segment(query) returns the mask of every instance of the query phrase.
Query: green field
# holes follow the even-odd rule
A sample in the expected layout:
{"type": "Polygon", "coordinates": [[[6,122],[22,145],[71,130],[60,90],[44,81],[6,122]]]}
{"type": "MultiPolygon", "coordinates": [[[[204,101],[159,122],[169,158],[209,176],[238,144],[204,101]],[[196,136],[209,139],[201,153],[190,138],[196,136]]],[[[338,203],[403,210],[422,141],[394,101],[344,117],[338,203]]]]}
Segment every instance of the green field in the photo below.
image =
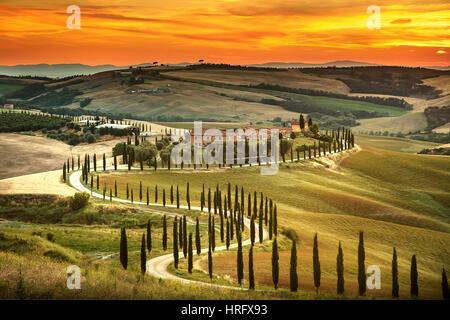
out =
{"type": "Polygon", "coordinates": [[[439,144],[431,142],[415,140],[404,138],[393,137],[387,136],[379,136],[369,135],[355,134],[355,140],[357,140],[359,145],[383,149],[391,151],[395,151],[409,153],[417,153],[422,150],[427,148],[431,148],[436,146],[439,144]]]}
{"type": "MultiPolygon", "coordinates": [[[[343,242],[346,267],[346,283],[349,294],[356,294],[356,263],[357,235],[360,230],[365,231],[367,263],[380,265],[383,274],[381,291],[368,294],[386,297],[390,296],[390,262],[393,245],[397,248],[399,255],[401,295],[407,296],[409,280],[409,261],[412,254],[417,254],[419,258],[419,278],[422,297],[435,298],[440,296],[440,274],[442,266],[450,266],[450,257],[446,249],[450,244],[450,181],[450,162],[448,158],[406,154],[365,147],[361,151],[341,160],[340,167],[334,169],[315,160],[283,166],[276,176],[261,176],[258,168],[248,168],[228,170],[168,172],[158,171],[100,173],[100,181],[110,186],[117,180],[120,196],[124,196],[126,182],[137,191],[140,180],[153,191],[157,183],[159,191],[179,184],[182,203],[185,203],[186,182],[190,183],[192,205],[199,203],[202,184],[213,189],[218,185],[224,191],[227,183],[244,187],[245,193],[262,192],[277,203],[279,211],[279,229],[293,228],[300,237],[299,253],[300,259],[300,280],[305,290],[313,290],[311,276],[311,265],[312,239],[314,232],[319,232],[321,261],[323,265],[323,291],[333,293],[335,289],[335,262],[338,239],[343,242]]],[[[270,252],[261,252],[256,255],[261,263],[257,278],[260,285],[270,285],[270,252]]],[[[233,260],[225,256],[217,269],[234,277],[233,260]]],[[[289,252],[280,253],[281,265],[288,265],[289,252]]],[[[288,286],[288,279],[283,276],[282,287],[288,286]]]]}
{"type": "Polygon", "coordinates": [[[24,87],[25,85],[16,84],[12,83],[0,83],[0,97],[8,94],[15,91],[20,89],[24,87]]]}

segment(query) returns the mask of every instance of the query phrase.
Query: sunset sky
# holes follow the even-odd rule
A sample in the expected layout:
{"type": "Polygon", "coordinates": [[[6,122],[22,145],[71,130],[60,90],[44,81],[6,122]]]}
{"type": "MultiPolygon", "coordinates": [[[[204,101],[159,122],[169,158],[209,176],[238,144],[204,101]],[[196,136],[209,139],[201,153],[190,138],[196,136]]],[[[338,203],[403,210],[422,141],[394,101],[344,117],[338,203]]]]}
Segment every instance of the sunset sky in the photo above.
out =
{"type": "Polygon", "coordinates": [[[140,1],[98,0],[79,0],[71,2],[58,0],[0,0],[0,64],[5,65],[46,63],[70,63],[127,65],[157,61],[164,63],[193,62],[203,59],[207,62],[241,64],[272,62],[299,62],[318,63],[339,60],[351,60],[393,65],[429,66],[450,65],[450,2],[446,0],[372,0],[368,1],[354,0],[305,0],[164,0],[140,1]],[[75,4],[81,8],[81,30],[69,30],[66,25],[67,15],[66,7],[75,4]],[[365,25],[369,16],[366,12],[368,5],[378,5],[381,9],[381,28],[371,30],[365,25]]]}

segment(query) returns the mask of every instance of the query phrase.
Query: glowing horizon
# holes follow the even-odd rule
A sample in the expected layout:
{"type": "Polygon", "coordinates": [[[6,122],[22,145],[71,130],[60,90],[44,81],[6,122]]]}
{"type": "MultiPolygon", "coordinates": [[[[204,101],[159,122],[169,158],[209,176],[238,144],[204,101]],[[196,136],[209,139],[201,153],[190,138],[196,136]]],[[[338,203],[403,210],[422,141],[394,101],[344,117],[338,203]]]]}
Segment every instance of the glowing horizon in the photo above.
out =
{"type": "Polygon", "coordinates": [[[301,1],[286,0],[281,4],[266,0],[253,1],[243,0],[217,0],[208,2],[197,0],[174,0],[156,1],[143,5],[141,1],[99,0],[83,0],[75,3],[58,0],[39,1],[39,5],[29,0],[6,1],[0,3],[0,64],[7,65],[48,63],[53,64],[66,63],[130,65],[156,61],[163,63],[195,62],[202,58],[206,62],[240,64],[249,64],[271,62],[286,62],[321,63],[339,60],[347,60],[389,65],[426,66],[450,66],[450,5],[447,1],[431,0],[426,3],[416,0],[407,0],[400,5],[391,0],[379,0],[375,4],[381,7],[381,29],[369,30],[365,24],[369,16],[366,12],[368,2],[359,0],[334,1],[326,0],[319,3],[313,0],[301,1]],[[65,26],[68,15],[65,8],[76,3],[81,9],[81,30],[70,30],[65,26]]]}

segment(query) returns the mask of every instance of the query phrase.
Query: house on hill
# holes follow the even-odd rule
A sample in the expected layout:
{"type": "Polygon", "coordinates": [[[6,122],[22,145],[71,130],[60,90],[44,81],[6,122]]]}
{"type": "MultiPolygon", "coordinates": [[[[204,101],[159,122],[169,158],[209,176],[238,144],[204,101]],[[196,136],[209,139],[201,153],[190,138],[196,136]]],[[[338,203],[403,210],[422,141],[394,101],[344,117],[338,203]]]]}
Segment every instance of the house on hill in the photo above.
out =
{"type": "MultiPolygon", "coordinates": [[[[300,121],[298,120],[292,119],[290,122],[290,127],[291,125],[292,132],[300,132],[302,131],[300,127],[300,121]]],[[[305,121],[304,124],[304,130],[307,130],[309,126],[307,121],[305,121]]]]}
{"type": "Polygon", "coordinates": [[[14,105],[12,104],[4,104],[3,107],[5,109],[14,109],[14,105]]]}

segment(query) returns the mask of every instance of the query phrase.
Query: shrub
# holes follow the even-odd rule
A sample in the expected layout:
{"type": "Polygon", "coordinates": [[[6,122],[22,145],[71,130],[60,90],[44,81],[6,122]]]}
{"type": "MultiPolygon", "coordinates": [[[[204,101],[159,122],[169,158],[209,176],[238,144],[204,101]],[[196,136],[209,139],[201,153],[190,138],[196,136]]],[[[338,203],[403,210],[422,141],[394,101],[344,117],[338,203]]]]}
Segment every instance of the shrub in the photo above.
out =
{"type": "Polygon", "coordinates": [[[46,237],[48,241],[53,242],[55,241],[55,235],[52,233],[47,233],[46,237]]]}
{"type": "Polygon", "coordinates": [[[89,193],[85,192],[77,192],[75,195],[70,198],[70,206],[72,210],[77,210],[82,208],[86,206],[88,203],[90,197],[89,193]]]}
{"type": "Polygon", "coordinates": [[[298,242],[299,240],[298,234],[297,234],[295,230],[290,228],[285,228],[287,229],[283,229],[282,234],[293,241],[298,242]]]}

